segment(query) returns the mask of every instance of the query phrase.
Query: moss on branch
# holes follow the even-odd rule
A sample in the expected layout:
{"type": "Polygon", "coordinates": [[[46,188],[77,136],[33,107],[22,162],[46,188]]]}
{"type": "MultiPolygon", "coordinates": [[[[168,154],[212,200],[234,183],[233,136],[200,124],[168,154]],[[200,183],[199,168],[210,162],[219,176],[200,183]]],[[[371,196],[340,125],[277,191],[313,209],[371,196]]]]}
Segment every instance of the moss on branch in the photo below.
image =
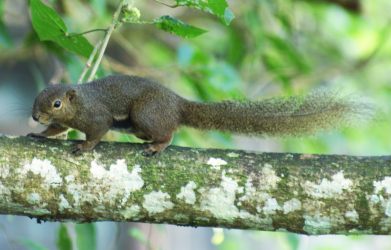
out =
{"type": "Polygon", "coordinates": [[[306,234],[391,234],[391,160],[390,156],[376,157],[367,157],[336,155],[313,155],[281,153],[249,153],[244,151],[184,148],[172,146],[156,157],[146,158],[141,155],[141,144],[101,142],[95,150],[80,157],[74,157],[69,152],[72,141],[50,140],[34,140],[23,137],[10,138],[3,135],[0,139],[0,213],[31,216],[43,220],[63,221],[68,220],[83,222],[108,220],[113,221],[134,221],[194,226],[204,226],[264,230],[280,230],[306,234]]]}

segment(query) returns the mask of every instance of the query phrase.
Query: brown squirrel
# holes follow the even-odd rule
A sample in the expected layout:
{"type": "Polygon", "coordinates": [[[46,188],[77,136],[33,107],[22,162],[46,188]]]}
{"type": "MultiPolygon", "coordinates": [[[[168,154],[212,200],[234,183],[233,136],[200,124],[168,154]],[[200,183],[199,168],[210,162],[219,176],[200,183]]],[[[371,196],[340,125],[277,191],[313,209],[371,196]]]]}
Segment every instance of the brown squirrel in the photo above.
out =
{"type": "Polygon", "coordinates": [[[139,138],[151,142],[145,150],[145,155],[152,155],[163,150],[170,144],[174,131],[181,125],[202,129],[227,131],[245,134],[266,135],[291,135],[312,134],[317,131],[330,129],[340,125],[348,124],[371,113],[372,107],[366,103],[354,98],[341,98],[335,93],[330,93],[326,91],[318,91],[303,97],[276,98],[259,101],[227,101],[212,103],[201,103],[186,100],[163,86],[151,80],[136,76],[109,76],[104,78],[80,85],[53,85],[46,88],[36,97],[32,113],[33,119],[49,127],[42,132],[28,134],[33,137],[42,137],[53,136],[72,128],[82,131],[86,134],[86,141],[77,145],[72,152],[77,154],[94,148],[109,129],[125,129],[139,138]]]}

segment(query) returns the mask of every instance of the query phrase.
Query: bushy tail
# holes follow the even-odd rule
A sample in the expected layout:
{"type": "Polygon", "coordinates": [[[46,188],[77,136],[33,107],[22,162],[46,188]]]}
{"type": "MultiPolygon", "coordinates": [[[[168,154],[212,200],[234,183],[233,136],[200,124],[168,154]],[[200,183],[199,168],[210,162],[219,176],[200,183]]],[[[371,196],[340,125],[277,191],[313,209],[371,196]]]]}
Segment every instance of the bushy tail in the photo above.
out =
{"type": "Polygon", "coordinates": [[[319,90],[305,96],[297,96],[285,98],[274,98],[261,101],[251,102],[242,102],[228,101],[213,103],[208,103],[186,102],[184,106],[184,111],[182,115],[182,124],[201,129],[228,131],[237,133],[267,135],[287,135],[296,136],[316,133],[314,132],[329,130],[343,126],[355,125],[363,122],[373,117],[375,110],[374,106],[369,102],[354,96],[342,96],[338,93],[327,90],[319,90]]]}

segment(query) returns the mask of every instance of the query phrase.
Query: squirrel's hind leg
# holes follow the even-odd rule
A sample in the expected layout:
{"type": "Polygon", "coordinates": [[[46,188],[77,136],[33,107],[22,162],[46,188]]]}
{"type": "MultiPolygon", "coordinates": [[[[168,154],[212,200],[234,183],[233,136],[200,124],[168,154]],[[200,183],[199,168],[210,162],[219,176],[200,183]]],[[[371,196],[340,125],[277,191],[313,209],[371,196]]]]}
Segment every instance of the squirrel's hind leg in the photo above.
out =
{"type": "Polygon", "coordinates": [[[143,155],[146,156],[152,156],[163,151],[163,150],[169,146],[172,140],[172,133],[170,133],[165,136],[159,137],[158,139],[154,138],[153,139],[151,143],[146,144],[147,146],[144,150],[143,155]]]}

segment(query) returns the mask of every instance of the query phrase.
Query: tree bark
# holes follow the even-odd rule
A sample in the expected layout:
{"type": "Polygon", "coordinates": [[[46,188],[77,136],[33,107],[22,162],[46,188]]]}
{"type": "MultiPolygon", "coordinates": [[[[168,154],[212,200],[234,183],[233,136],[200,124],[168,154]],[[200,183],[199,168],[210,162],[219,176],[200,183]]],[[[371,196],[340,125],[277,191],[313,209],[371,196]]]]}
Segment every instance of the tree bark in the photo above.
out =
{"type": "Polygon", "coordinates": [[[183,225],[265,230],[279,230],[307,234],[391,234],[391,156],[371,157],[336,155],[315,155],[280,153],[254,153],[230,150],[184,148],[172,146],[159,155],[147,158],[141,155],[142,145],[138,144],[101,142],[94,151],[75,158],[69,153],[74,142],[48,139],[38,140],[22,137],[12,137],[0,136],[0,214],[26,215],[41,220],[89,222],[107,220],[114,221],[132,221],[183,225]]]}

